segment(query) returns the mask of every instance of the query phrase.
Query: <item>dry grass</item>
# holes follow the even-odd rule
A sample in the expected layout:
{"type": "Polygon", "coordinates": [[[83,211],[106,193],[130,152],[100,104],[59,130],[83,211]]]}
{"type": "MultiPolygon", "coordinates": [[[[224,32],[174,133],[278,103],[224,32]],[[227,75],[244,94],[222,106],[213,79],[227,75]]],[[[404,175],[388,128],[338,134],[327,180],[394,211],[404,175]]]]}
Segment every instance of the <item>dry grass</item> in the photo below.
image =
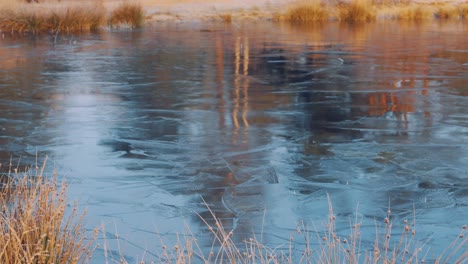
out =
{"type": "Polygon", "coordinates": [[[65,33],[92,31],[96,30],[102,25],[105,14],[105,10],[99,1],[95,2],[86,1],[82,2],[75,2],[73,1],[66,4],[62,4],[53,2],[47,2],[39,4],[24,4],[11,5],[0,10],[0,30],[7,32],[29,33],[36,34],[40,32],[47,32],[56,33],[60,32],[65,33]]]}
{"type": "Polygon", "coordinates": [[[282,18],[283,20],[295,23],[304,23],[326,21],[329,19],[329,12],[327,9],[327,7],[318,0],[314,0],[310,1],[306,1],[300,2],[295,4],[290,8],[288,10],[282,18]]]}
{"type": "Polygon", "coordinates": [[[119,5],[112,11],[108,20],[108,24],[112,27],[138,28],[142,27],[144,22],[144,13],[143,9],[141,5],[137,3],[124,2],[119,5]]]}
{"type": "Polygon", "coordinates": [[[75,32],[97,31],[102,24],[105,11],[101,5],[84,5],[82,6],[58,10],[50,13],[46,21],[48,28],[53,30],[56,32],[64,32],[68,33],[75,32]]]}
{"type": "MultiPolygon", "coordinates": [[[[211,248],[204,249],[200,247],[194,234],[187,228],[187,234],[179,237],[176,245],[166,245],[163,240],[158,259],[149,261],[142,259],[137,263],[294,263],[358,263],[371,264],[422,263],[426,261],[439,264],[464,263],[468,260],[468,252],[466,248],[468,244],[467,229],[465,225],[452,243],[438,257],[431,252],[427,240],[418,239],[415,227],[415,217],[409,221],[403,220],[401,227],[395,230],[390,209],[384,219],[376,223],[375,241],[373,245],[363,245],[361,232],[362,219],[356,217],[350,220],[349,232],[338,232],[336,215],[329,197],[329,207],[328,218],[323,224],[311,231],[304,223],[300,223],[295,231],[291,232],[289,243],[279,247],[272,248],[265,244],[253,234],[240,245],[233,240],[235,230],[226,230],[217,215],[206,205],[212,219],[208,220],[198,216],[206,225],[213,239],[211,248]]],[[[42,177],[45,166],[45,162],[41,169],[37,166],[26,173],[20,174],[10,165],[4,179],[10,179],[1,185],[0,198],[1,211],[0,218],[0,263],[85,263],[92,262],[91,258],[94,251],[93,241],[86,238],[83,223],[85,214],[79,214],[75,207],[67,214],[66,184],[57,182],[55,178],[42,177]]],[[[107,259],[106,262],[128,263],[119,248],[120,255],[117,259],[107,259]]],[[[105,250],[111,250],[105,244],[105,250]]]]}
{"type": "Polygon", "coordinates": [[[419,21],[426,20],[430,19],[434,17],[434,14],[430,7],[426,5],[415,4],[411,4],[406,6],[405,6],[400,9],[397,16],[397,19],[401,20],[410,21],[419,21]]]}
{"type": "Polygon", "coordinates": [[[464,2],[466,3],[461,4],[458,6],[459,12],[461,18],[468,19],[468,2],[464,2]]]}
{"type": "Polygon", "coordinates": [[[41,32],[58,33],[70,33],[95,31],[104,26],[106,22],[112,27],[116,27],[137,28],[142,26],[144,21],[144,15],[143,8],[138,4],[127,2],[123,2],[110,12],[106,11],[103,1],[90,1],[86,0],[82,1],[40,1],[40,3],[27,3],[24,1],[4,0],[0,0],[0,30],[4,32],[13,32],[37,34],[41,32]],[[108,13],[110,18],[105,19],[108,13]]]}
{"type": "Polygon", "coordinates": [[[349,23],[373,21],[379,19],[395,19],[405,21],[420,21],[432,19],[455,19],[468,17],[468,3],[416,3],[408,1],[387,1],[355,0],[333,3],[325,6],[317,0],[312,0],[293,3],[284,13],[274,13],[272,16],[274,21],[288,21],[293,23],[314,22],[318,21],[335,20],[343,21],[349,23]]]}
{"type": "Polygon", "coordinates": [[[45,263],[83,263],[88,262],[93,252],[90,242],[86,239],[83,223],[84,214],[79,214],[75,206],[69,213],[67,207],[66,193],[67,185],[63,183],[59,184],[55,178],[50,179],[43,176],[45,161],[43,166],[32,169],[25,173],[20,173],[10,165],[8,173],[3,176],[9,180],[1,186],[0,195],[1,212],[0,217],[0,263],[45,263]],[[35,174],[30,173],[35,170],[35,174]]]}
{"type": "MultiPolygon", "coordinates": [[[[70,0],[66,1],[50,0],[43,0],[38,3],[27,3],[21,0],[0,0],[0,32],[16,32],[36,34],[40,32],[61,33],[70,33],[96,30],[107,25],[112,28],[138,28],[143,26],[145,17],[144,9],[140,3],[127,0],[120,2],[105,0],[70,0]]],[[[274,9],[270,10],[268,6],[264,10],[258,9],[248,14],[231,11],[224,11],[218,14],[205,15],[205,17],[213,17],[219,21],[229,23],[234,19],[272,19],[278,21],[287,21],[293,23],[311,23],[332,20],[337,20],[352,23],[373,21],[377,19],[396,19],[406,21],[421,21],[435,18],[446,19],[468,18],[468,3],[415,3],[408,0],[357,0],[341,1],[337,0],[325,2],[318,0],[303,0],[298,2],[293,2],[283,8],[284,12],[274,9]]],[[[184,19],[184,14],[173,15],[179,19],[184,19]]],[[[199,18],[205,18],[202,11],[199,18]]],[[[153,17],[150,13],[147,17],[153,17]]]]}
{"type": "MultiPolygon", "coordinates": [[[[211,249],[205,250],[201,249],[194,234],[188,229],[188,234],[179,237],[177,245],[166,245],[163,241],[159,259],[151,262],[164,263],[312,263],[322,264],[341,263],[384,264],[409,263],[423,263],[427,261],[438,264],[461,263],[468,261],[468,253],[465,248],[468,244],[467,227],[463,226],[460,232],[453,242],[439,255],[430,260],[425,258],[434,256],[426,242],[418,239],[415,227],[415,219],[402,221],[401,235],[393,235],[395,231],[391,219],[391,211],[388,210],[387,215],[380,223],[376,223],[376,238],[374,244],[370,248],[362,245],[361,236],[361,220],[357,216],[351,220],[351,224],[349,235],[344,235],[337,232],[336,219],[332,204],[329,197],[329,211],[327,221],[319,228],[312,232],[302,222],[298,225],[296,230],[290,234],[290,243],[273,249],[253,235],[249,238],[245,238],[244,244],[240,245],[233,242],[234,231],[225,229],[213,211],[207,207],[213,219],[210,223],[199,215],[201,219],[206,225],[213,238],[211,249]],[[303,245],[300,251],[298,245],[303,245]]],[[[129,263],[123,258],[119,258],[120,263],[129,263]]],[[[144,259],[139,263],[146,263],[144,259]]]]}
{"type": "Polygon", "coordinates": [[[440,19],[450,19],[459,18],[460,15],[458,7],[452,4],[442,3],[443,4],[439,4],[435,5],[435,17],[439,18],[440,19]]]}
{"type": "Polygon", "coordinates": [[[366,0],[353,0],[349,3],[344,3],[337,6],[338,10],[338,20],[352,23],[357,22],[367,22],[372,21],[376,19],[376,12],[374,6],[370,1],[366,0]]]}
{"type": "Polygon", "coordinates": [[[218,16],[221,21],[225,23],[231,23],[232,21],[232,14],[226,13],[222,13],[224,14],[221,14],[218,16]]]}

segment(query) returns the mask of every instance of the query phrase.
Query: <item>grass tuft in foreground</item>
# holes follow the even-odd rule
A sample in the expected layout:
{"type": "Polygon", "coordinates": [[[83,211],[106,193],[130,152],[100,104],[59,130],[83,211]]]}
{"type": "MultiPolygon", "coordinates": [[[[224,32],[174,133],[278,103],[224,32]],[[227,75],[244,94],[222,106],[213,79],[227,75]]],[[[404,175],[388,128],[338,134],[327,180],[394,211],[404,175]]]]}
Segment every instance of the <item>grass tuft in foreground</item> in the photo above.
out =
{"type": "Polygon", "coordinates": [[[55,178],[50,179],[43,176],[44,165],[40,168],[36,166],[34,176],[32,173],[33,169],[21,174],[15,169],[11,170],[11,164],[7,174],[1,176],[4,180],[0,187],[0,263],[85,263],[89,261],[94,250],[91,243],[87,238],[83,227],[84,213],[80,214],[75,206],[68,213],[66,195],[67,185],[63,183],[58,183],[55,178]]]}
{"type": "Polygon", "coordinates": [[[123,2],[111,12],[110,16],[108,20],[108,24],[112,27],[138,28],[142,27],[144,22],[144,13],[143,9],[141,5],[137,3],[123,2]]]}

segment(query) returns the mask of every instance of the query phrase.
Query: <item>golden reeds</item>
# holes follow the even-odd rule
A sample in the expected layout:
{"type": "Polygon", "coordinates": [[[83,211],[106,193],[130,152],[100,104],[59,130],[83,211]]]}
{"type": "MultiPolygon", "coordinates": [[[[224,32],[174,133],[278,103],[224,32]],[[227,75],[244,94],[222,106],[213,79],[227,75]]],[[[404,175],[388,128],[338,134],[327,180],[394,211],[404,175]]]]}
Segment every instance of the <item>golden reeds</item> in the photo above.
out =
{"type": "Polygon", "coordinates": [[[47,178],[43,176],[45,162],[41,168],[37,167],[21,174],[16,170],[7,174],[5,176],[7,180],[0,188],[0,263],[85,263],[90,259],[93,252],[91,241],[87,239],[83,225],[85,214],[79,213],[75,205],[68,213],[66,196],[67,184],[57,182],[56,178],[47,178]],[[35,174],[30,173],[35,170],[35,174]]]}
{"type": "Polygon", "coordinates": [[[55,12],[50,13],[46,20],[48,28],[56,32],[56,31],[69,33],[74,32],[97,31],[102,24],[103,20],[104,10],[101,6],[89,7],[83,6],[85,7],[73,8],[68,8],[64,10],[59,10],[55,12]]]}
{"type": "Polygon", "coordinates": [[[307,23],[312,22],[327,21],[329,18],[329,12],[325,6],[318,0],[314,0],[308,1],[299,2],[295,4],[290,8],[288,10],[284,15],[283,20],[295,23],[307,23]]]}
{"type": "Polygon", "coordinates": [[[352,0],[351,2],[338,5],[338,20],[352,23],[357,22],[367,22],[372,21],[376,19],[376,12],[373,6],[370,1],[366,0],[352,0]]]}
{"type": "Polygon", "coordinates": [[[225,23],[231,23],[232,21],[232,14],[226,13],[221,14],[219,15],[219,19],[225,23]]]}
{"type": "Polygon", "coordinates": [[[468,19],[468,2],[464,2],[466,3],[463,3],[458,6],[459,12],[461,18],[468,19]]]}
{"type": "MultiPolygon", "coordinates": [[[[62,1],[44,0],[37,3],[28,3],[18,0],[0,0],[0,32],[25,32],[36,34],[40,32],[63,33],[90,31],[96,30],[107,25],[112,28],[138,28],[143,26],[145,14],[141,4],[125,0],[116,6],[111,2],[102,0],[94,1],[79,0],[62,1]]],[[[468,15],[468,3],[416,3],[406,0],[402,1],[386,0],[353,0],[324,2],[320,0],[304,0],[297,2],[292,2],[284,12],[273,10],[269,16],[265,13],[255,11],[248,15],[225,12],[214,16],[218,20],[229,23],[236,17],[249,19],[254,18],[272,18],[277,21],[287,21],[293,23],[310,23],[337,20],[352,23],[373,21],[377,19],[395,19],[407,21],[417,21],[428,20],[432,18],[447,19],[466,19],[468,15]]]]}
{"type": "Polygon", "coordinates": [[[105,12],[103,6],[96,3],[84,2],[80,4],[74,2],[73,4],[24,4],[11,8],[0,9],[0,30],[7,32],[15,32],[36,34],[40,32],[50,32],[55,33],[60,32],[67,33],[89,31],[97,30],[101,26],[105,12]]]}
{"type": "Polygon", "coordinates": [[[45,26],[45,18],[43,14],[37,13],[32,12],[22,8],[15,10],[3,10],[0,14],[0,30],[10,32],[28,32],[35,33],[44,30],[45,26]]]}
{"type": "Polygon", "coordinates": [[[458,18],[460,14],[459,15],[459,10],[455,5],[449,4],[441,4],[436,6],[435,16],[440,19],[449,19],[458,18]]]}
{"type": "Polygon", "coordinates": [[[361,22],[367,22],[379,19],[394,19],[406,21],[421,21],[435,18],[442,19],[455,19],[468,17],[468,3],[417,3],[406,1],[386,1],[356,0],[344,1],[325,5],[317,0],[311,0],[292,3],[290,8],[286,11],[282,13],[276,13],[272,15],[274,21],[288,21],[294,23],[313,22],[331,20],[337,20],[350,23],[361,22]]]}
{"type": "Polygon", "coordinates": [[[119,5],[112,11],[108,20],[108,24],[112,27],[138,28],[143,26],[144,18],[144,14],[143,9],[141,5],[137,3],[124,2],[119,5]]]}
{"type": "Polygon", "coordinates": [[[411,4],[400,8],[397,17],[398,20],[413,21],[418,21],[427,20],[433,18],[434,15],[430,7],[426,5],[415,4],[411,4]]]}
{"type": "Polygon", "coordinates": [[[144,21],[144,15],[143,8],[139,4],[124,2],[111,11],[107,12],[102,1],[64,1],[60,2],[50,1],[39,2],[39,3],[11,2],[0,4],[0,31],[5,32],[15,32],[36,34],[40,32],[59,33],[69,33],[95,31],[104,26],[106,22],[112,27],[124,27],[137,28],[142,26],[144,21]],[[108,12],[109,18],[105,19],[108,12]]]}

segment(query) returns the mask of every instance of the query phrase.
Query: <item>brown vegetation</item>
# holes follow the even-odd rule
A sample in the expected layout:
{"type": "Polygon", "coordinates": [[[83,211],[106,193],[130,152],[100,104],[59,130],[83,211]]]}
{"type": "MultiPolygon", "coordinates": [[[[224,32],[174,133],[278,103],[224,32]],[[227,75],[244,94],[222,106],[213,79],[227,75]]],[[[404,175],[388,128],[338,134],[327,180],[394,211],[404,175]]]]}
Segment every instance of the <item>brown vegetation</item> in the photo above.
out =
{"type": "Polygon", "coordinates": [[[282,19],[285,20],[296,23],[305,23],[312,22],[327,21],[329,18],[329,11],[326,6],[317,0],[312,1],[306,1],[297,3],[290,8],[288,10],[282,19]]]}
{"type": "Polygon", "coordinates": [[[0,4],[0,31],[5,32],[12,32],[37,34],[41,32],[58,33],[69,33],[95,31],[104,26],[107,22],[110,27],[119,27],[123,26],[133,28],[143,26],[144,16],[143,8],[138,4],[134,4],[125,2],[119,5],[108,13],[102,1],[47,1],[36,3],[28,3],[9,0],[3,0],[0,4]],[[109,13],[109,18],[105,18],[109,13]]]}
{"type": "Polygon", "coordinates": [[[55,178],[48,178],[43,176],[45,162],[41,168],[37,167],[24,173],[19,173],[15,168],[12,173],[11,164],[8,173],[4,176],[7,181],[0,186],[0,263],[9,263],[13,264],[28,263],[83,263],[89,260],[93,251],[91,241],[87,239],[83,225],[84,213],[80,214],[75,207],[68,213],[66,194],[67,185],[63,183],[58,183],[55,178]],[[35,174],[30,173],[35,170],[35,174]]]}
{"type": "Polygon", "coordinates": [[[435,17],[439,18],[440,19],[446,19],[459,18],[459,16],[461,16],[459,8],[457,6],[449,4],[437,4],[439,5],[435,5],[435,14],[434,12],[435,17]]]}
{"type": "Polygon", "coordinates": [[[376,19],[376,14],[375,7],[369,1],[365,0],[354,0],[349,3],[346,3],[338,5],[338,20],[352,23],[357,22],[367,22],[372,21],[376,19]]]}
{"type": "MultiPolygon", "coordinates": [[[[137,28],[143,26],[145,15],[142,5],[137,2],[124,1],[120,2],[112,1],[105,1],[75,0],[65,1],[47,0],[36,2],[30,2],[19,0],[0,0],[0,32],[26,32],[34,34],[40,32],[63,33],[93,31],[106,26],[113,28],[137,28]]],[[[379,1],[363,0],[335,1],[327,2],[319,0],[303,0],[290,3],[279,11],[266,6],[264,10],[256,6],[251,13],[243,9],[224,10],[215,15],[205,13],[205,18],[213,18],[228,23],[237,19],[269,19],[299,23],[315,23],[330,20],[337,20],[349,23],[373,21],[377,19],[395,19],[409,21],[421,21],[435,18],[442,19],[462,19],[468,17],[468,3],[442,3],[438,2],[430,3],[418,3],[407,1],[389,1],[385,0],[379,1]]],[[[180,20],[184,18],[184,14],[169,14],[165,16],[180,20]]],[[[202,10],[198,18],[204,17],[202,10]]],[[[145,1],[146,5],[152,1],[145,1]]],[[[155,14],[148,14],[152,18],[155,14]]],[[[148,10],[158,10],[153,8],[148,10]]]]}
{"type": "Polygon", "coordinates": [[[143,26],[144,18],[144,14],[143,9],[141,5],[127,2],[123,2],[116,8],[112,11],[108,20],[108,24],[112,27],[121,27],[138,28],[143,26]]]}
{"type": "Polygon", "coordinates": [[[232,21],[232,15],[227,13],[226,14],[222,13],[224,14],[220,14],[219,17],[223,22],[227,23],[231,23],[232,21]]]}
{"type": "Polygon", "coordinates": [[[435,18],[442,19],[453,19],[466,18],[468,15],[468,3],[422,3],[403,2],[393,3],[386,1],[354,0],[341,2],[326,5],[318,0],[312,0],[308,1],[302,1],[291,4],[291,7],[284,12],[273,16],[274,20],[288,21],[294,23],[303,23],[333,20],[337,20],[349,23],[373,21],[379,19],[395,19],[409,21],[421,21],[435,18]]]}
{"type": "Polygon", "coordinates": [[[464,3],[460,5],[459,6],[460,17],[466,19],[468,18],[468,2],[464,3]]]}
{"type": "Polygon", "coordinates": [[[434,15],[432,11],[429,7],[424,5],[410,4],[411,5],[407,5],[399,7],[398,12],[396,18],[400,20],[411,21],[419,21],[426,20],[430,19],[434,17],[434,15]]]}

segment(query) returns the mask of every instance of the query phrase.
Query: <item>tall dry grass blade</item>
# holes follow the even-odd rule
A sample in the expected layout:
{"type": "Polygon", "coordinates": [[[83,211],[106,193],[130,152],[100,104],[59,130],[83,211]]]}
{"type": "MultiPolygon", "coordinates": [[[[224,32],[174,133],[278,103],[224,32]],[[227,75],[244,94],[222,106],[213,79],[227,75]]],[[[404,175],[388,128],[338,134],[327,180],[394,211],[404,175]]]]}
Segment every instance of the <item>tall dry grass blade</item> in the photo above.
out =
{"type": "Polygon", "coordinates": [[[467,232],[468,234],[468,229],[466,225],[463,225],[457,237],[450,245],[446,247],[442,253],[436,260],[436,264],[459,263],[465,263],[464,261],[468,262],[468,239],[467,232]],[[453,259],[456,257],[458,258],[454,261],[453,259]],[[457,254],[461,254],[458,257],[457,254]],[[465,250],[461,252],[461,250],[465,250]]]}

